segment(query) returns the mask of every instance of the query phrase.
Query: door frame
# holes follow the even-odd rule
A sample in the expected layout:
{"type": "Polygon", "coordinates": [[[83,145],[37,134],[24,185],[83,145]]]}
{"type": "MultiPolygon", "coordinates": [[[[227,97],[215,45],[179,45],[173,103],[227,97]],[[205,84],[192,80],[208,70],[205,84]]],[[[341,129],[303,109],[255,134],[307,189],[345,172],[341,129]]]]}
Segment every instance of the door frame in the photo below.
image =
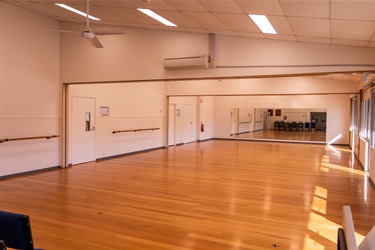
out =
{"type": "Polygon", "coordinates": [[[172,146],[176,146],[176,120],[177,116],[176,113],[177,111],[176,104],[170,103],[168,101],[168,130],[167,137],[168,135],[167,142],[167,147],[172,146]],[[170,131],[173,129],[173,145],[172,143],[171,145],[169,140],[171,139],[170,136],[171,136],[170,131]],[[173,118],[173,128],[171,128],[170,126],[171,124],[171,119],[173,118]],[[173,116],[172,118],[171,115],[172,114],[173,114],[173,116]],[[172,111],[172,113],[170,112],[172,111]]]}
{"type": "MultiPolygon", "coordinates": [[[[96,98],[91,96],[71,96],[70,85],[72,84],[67,83],[63,83],[62,88],[62,128],[61,133],[62,137],[61,144],[61,168],[66,168],[72,166],[72,156],[70,152],[72,146],[71,143],[72,143],[71,139],[72,129],[71,127],[73,107],[73,97],[79,97],[90,98],[94,99],[96,104],[96,98]]],[[[96,114],[94,111],[95,119],[95,128],[96,126],[96,114]]],[[[94,136],[96,136],[96,127],[95,129],[94,136]]]]}

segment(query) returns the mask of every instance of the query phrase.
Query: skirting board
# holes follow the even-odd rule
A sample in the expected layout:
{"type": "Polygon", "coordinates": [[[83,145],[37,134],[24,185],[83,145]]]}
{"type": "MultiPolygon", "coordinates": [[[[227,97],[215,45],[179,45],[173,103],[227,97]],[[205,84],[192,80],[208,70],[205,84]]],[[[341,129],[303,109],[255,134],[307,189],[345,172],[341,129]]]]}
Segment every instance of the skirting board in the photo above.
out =
{"type": "Polygon", "coordinates": [[[137,151],[121,154],[105,157],[95,159],[97,160],[95,161],[101,161],[110,159],[117,158],[121,157],[135,154],[140,153],[147,152],[159,149],[166,148],[164,147],[158,147],[156,148],[147,149],[143,150],[137,151]]]}
{"type": "Polygon", "coordinates": [[[16,177],[21,176],[28,175],[36,173],[48,171],[56,169],[61,168],[61,166],[53,166],[55,167],[51,167],[40,169],[34,170],[18,173],[2,176],[0,176],[0,180],[1,179],[16,177]]]}

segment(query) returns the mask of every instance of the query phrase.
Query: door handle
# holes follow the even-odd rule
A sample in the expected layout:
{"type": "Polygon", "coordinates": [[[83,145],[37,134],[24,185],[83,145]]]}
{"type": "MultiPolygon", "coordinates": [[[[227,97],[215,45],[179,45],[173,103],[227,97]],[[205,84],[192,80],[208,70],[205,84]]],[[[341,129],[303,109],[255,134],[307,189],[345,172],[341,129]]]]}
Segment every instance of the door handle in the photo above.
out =
{"type": "Polygon", "coordinates": [[[91,131],[95,130],[95,126],[93,126],[91,130],[93,130],[91,131]]]}

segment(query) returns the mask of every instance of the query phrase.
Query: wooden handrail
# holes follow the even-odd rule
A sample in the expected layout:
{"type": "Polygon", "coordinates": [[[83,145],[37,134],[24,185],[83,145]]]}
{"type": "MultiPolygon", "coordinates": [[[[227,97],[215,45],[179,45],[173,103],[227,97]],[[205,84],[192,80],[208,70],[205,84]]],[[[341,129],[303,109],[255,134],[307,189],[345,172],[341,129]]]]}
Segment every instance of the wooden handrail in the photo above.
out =
{"type": "Polygon", "coordinates": [[[161,128],[146,128],[144,129],[137,129],[121,130],[114,131],[111,133],[115,134],[117,133],[128,132],[133,132],[146,131],[150,130],[155,131],[153,130],[158,130],[161,128]]]}
{"type": "Polygon", "coordinates": [[[60,137],[59,135],[50,135],[46,136],[42,136],[30,137],[12,138],[0,139],[0,143],[11,141],[29,140],[38,139],[48,139],[60,137]]]}

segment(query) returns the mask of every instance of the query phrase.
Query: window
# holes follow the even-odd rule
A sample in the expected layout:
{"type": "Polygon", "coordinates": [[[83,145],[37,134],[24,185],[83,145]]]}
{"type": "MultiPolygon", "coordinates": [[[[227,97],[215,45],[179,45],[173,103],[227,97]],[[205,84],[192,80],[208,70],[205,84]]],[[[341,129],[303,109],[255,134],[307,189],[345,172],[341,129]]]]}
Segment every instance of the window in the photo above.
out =
{"type": "Polygon", "coordinates": [[[351,127],[350,129],[353,133],[358,134],[358,98],[356,97],[351,99],[351,127]]]}
{"type": "Polygon", "coordinates": [[[372,147],[375,148],[375,87],[373,87],[372,92],[372,96],[371,98],[372,102],[371,117],[370,117],[372,122],[372,126],[371,133],[372,134],[371,141],[372,147]]]}
{"type": "Polygon", "coordinates": [[[361,137],[366,139],[370,139],[371,130],[370,129],[370,120],[371,122],[370,115],[370,103],[371,105],[370,99],[368,99],[363,101],[362,100],[362,105],[361,110],[362,110],[361,129],[361,137]]]}

